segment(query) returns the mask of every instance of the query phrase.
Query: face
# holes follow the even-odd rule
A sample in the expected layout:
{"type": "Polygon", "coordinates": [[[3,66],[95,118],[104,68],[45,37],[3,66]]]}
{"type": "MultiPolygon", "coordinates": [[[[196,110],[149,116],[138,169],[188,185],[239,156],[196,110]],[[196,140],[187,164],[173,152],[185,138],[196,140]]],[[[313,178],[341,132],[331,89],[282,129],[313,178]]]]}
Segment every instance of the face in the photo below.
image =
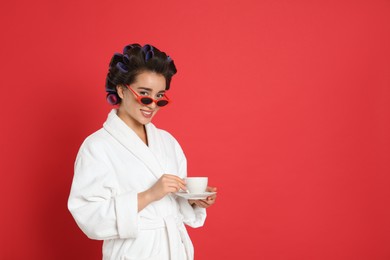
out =
{"type": "MultiPolygon", "coordinates": [[[[118,116],[130,127],[134,130],[141,128],[144,125],[150,122],[160,108],[153,102],[147,105],[141,104],[138,102],[136,96],[125,86],[121,86],[117,88],[118,94],[122,100],[118,112],[118,116]]],[[[148,71],[147,71],[137,75],[135,82],[130,85],[130,86],[138,95],[150,97],[156,100],[163,98],[164,96],[166,85],[166,81],[163,75],[148,71]]]]}

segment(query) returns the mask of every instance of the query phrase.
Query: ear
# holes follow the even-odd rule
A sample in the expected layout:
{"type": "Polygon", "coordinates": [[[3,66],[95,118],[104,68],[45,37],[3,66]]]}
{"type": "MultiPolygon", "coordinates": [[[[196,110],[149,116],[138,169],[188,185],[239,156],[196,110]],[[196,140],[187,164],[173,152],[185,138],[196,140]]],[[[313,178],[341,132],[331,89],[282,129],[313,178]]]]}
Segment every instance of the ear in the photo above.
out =
{"type": "Polygon", "coordinates": [[[124,97],[124,92],[123,94],[124,90],[123,87],[121,85],[117,85],[116,88],[118,95],[122,100],[124,97]]]}

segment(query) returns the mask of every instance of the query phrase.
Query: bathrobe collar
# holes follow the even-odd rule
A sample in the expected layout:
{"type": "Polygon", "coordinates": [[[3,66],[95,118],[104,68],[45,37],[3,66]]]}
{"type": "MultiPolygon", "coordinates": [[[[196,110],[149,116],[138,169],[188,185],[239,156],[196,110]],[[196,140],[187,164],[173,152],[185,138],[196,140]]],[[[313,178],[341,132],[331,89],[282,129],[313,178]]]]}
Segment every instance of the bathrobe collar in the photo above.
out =
{"type": "Polygon", "coordinates": [[[157,128],[151,123],[145,125],[148,141],[149,146],[147,146],[131,128],[127,126],[125,122],[120,119],[117,115],[117,110],[113,108],[111,112],[110,112],[106,121],[103,125],[104,129],[130,152],[142,162],[145,164],[145,165],[158,180],[164,173],[164,170],[155,154],[163,155],[162,150],[163,152],[162,141],[158,139],[162,137],[157,133],[157,128]]]}

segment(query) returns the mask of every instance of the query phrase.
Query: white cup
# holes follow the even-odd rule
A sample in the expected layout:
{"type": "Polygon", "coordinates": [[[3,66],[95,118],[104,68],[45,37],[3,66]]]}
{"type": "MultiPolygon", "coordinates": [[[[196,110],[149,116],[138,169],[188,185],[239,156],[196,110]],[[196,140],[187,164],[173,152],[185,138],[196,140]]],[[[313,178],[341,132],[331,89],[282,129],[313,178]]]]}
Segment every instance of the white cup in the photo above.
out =
{"type": "Polygon", "coordinates": [[[190,192],[188,193],[204,193],[206,190],[208,182],[208,177],[188,177],[186,178],[185,178],[187,190],[190,192]]]}

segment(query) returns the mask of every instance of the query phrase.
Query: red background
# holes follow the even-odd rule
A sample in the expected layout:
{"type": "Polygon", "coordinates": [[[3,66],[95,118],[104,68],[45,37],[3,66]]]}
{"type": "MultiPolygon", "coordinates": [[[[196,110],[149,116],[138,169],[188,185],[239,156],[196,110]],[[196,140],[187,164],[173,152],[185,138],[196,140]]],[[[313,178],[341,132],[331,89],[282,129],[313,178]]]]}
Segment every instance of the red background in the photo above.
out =
{"type": "Polygon", "coordinates": [[[2,82],[1,143],[1,259],[99,259],[101,255],[101,242],[89,240],[78,228],[67,209],[67,200],[73,173],[73,164],[78,148],[85,137],[102,126],[110,109],[105,102],[104,83],[110,57],[129,43],[154,44],[174,58],[179,71],[173,80],[169,96],[174,104],[160,112],[153,123],[173,133],[183,146],[189,160],[189,175],[208,175],[210,184],[219,188],[218,204],[209,209],[205,228],[190,231],[196,249],[196,259],[337,259],[390,259],[390,134],[390,1],[228,1],[216,0],[179,1],[56,1],[40,0],[35,1],[10,1],[1,4],[1,78],[2,82]]]}

